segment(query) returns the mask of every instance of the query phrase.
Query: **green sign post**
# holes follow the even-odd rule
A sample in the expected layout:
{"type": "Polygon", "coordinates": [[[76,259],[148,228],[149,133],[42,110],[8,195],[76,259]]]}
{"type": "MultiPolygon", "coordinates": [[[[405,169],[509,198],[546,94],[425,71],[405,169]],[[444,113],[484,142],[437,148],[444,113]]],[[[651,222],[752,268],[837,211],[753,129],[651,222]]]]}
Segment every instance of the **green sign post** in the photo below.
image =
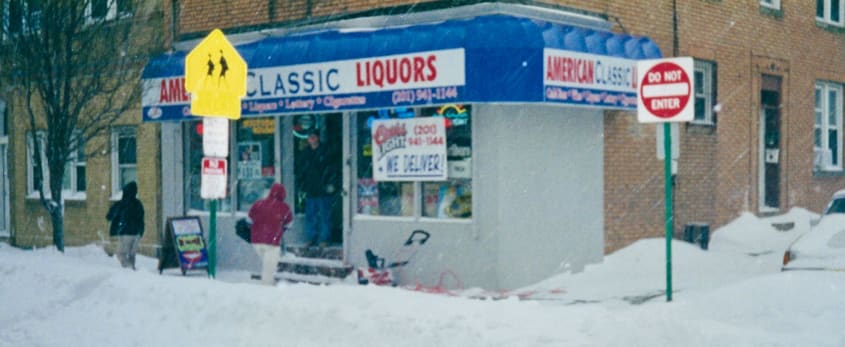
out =
{"type": "Polygon", "coordinates": [[[642,60],[637,62],[638,88],[637,116],[640,123],[663,123],[663,148],[665,199],[666,276],[666,295],[667,301],[672,301],[672,256],[671,247],[673,235],[672,166],[672,149],[671,123],[693,121],[695,112],[695,102],[690,102],[693,97],[694,76],[693,69],[693,59],[689,57],[677,57],[664,59],[642,60]]]}
{"type": "Polygon", "coordinates": [[[672,160],[671,147],[671,124],[667,122],[663,123],[664,141],[664,176],[665,184],[665,219],[666,259],[666,295],[667,301],[672,301],[672,266],[671,245],[673,237],[673,213],[671,160],[672,160]]]}

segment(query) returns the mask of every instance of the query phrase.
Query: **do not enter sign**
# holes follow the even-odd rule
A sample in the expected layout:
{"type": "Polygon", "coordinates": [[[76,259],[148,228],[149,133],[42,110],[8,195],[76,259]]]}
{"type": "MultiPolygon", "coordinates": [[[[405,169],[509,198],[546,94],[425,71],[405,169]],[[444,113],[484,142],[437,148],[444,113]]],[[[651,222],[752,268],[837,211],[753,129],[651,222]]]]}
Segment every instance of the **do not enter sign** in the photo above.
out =
{"type": "Polygon", "coordinates": [[[694,117],[694,104],[691,100],[694,86],[693,59],[689,57],[639,61],[637,66],[639,86],[638,93],[638,120],[643,123],[692,121],[694,117]]]}

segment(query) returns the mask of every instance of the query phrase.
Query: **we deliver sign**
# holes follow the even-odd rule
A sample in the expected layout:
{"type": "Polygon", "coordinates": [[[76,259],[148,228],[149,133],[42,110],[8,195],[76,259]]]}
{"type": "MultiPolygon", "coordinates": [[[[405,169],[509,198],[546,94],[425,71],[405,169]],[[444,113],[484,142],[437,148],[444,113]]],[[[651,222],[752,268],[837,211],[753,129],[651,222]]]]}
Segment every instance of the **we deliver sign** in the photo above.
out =
{"type": "Polygon", "coordinates": [[[372,122],[372,149],[373,173],[375,181],[430,181],[447,179],[447,163],[445,117],[425,117],[423,118],[411,118],[376,120],[372,122]]]}
{"type": "Polygon", "coordinates": [[[639,86],[638,93],[638,120],[642,123],[675,122],[693,121],[694,115],[694,98],[693,94],[694,78],[694,63],[691,57],[675,58],[639,61],[637,66],[639,86]]]}

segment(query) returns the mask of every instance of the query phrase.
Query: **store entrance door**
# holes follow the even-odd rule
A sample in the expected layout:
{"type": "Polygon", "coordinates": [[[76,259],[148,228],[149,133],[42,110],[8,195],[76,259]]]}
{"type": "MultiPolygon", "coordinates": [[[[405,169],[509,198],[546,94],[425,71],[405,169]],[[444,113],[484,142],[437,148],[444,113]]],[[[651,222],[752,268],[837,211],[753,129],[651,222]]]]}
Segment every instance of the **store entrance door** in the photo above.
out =
{"type": "Polygon", "coordinates": [[[9,203],[8,180],[7,152],[8,146],[7,141],[7,136],[0,137],[0,237],[10,237],[9,224],[9,203]]]}
{"type": "Polygon", "coordinates": [[[334,114],[307,114],[294,116],[293,127],[295,155],[294,163],[295,179],[295,212],[303,217],[306,241],[320,242],[319,233],[328,233],[328,245],[339,245],[343,243],[343,236],[342,163],[343,126],[342,113],[334,114]],[[308,240],[308,235],[313,235],[318,239],[308,240]]]}
{"type": "Polygon", "coordinates": [[[780,113],[780,79],[776,77],[763,75],[763,87],[761,94],[760,129],[760,163],[759,167],[760,191],[760,212],[771,212],[780,210],[780,167],[781,148],[780,130],[781,126],[780,113]]]}

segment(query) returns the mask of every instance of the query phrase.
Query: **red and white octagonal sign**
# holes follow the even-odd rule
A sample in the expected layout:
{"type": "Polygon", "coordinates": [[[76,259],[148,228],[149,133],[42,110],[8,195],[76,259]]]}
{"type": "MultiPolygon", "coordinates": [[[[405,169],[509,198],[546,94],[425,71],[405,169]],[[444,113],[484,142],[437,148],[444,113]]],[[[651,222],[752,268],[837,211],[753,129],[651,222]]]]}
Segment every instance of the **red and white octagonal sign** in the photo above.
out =
{"type": "Polygon", "coordinates": [[[694,84],[693,61],[692,57],[673,58],[639,61],[637,65],[639,87],[638,92],[638,121],[644,123],[669,122],[681,122],[694,120],[694,113],[693,88],[694,84]]]}

